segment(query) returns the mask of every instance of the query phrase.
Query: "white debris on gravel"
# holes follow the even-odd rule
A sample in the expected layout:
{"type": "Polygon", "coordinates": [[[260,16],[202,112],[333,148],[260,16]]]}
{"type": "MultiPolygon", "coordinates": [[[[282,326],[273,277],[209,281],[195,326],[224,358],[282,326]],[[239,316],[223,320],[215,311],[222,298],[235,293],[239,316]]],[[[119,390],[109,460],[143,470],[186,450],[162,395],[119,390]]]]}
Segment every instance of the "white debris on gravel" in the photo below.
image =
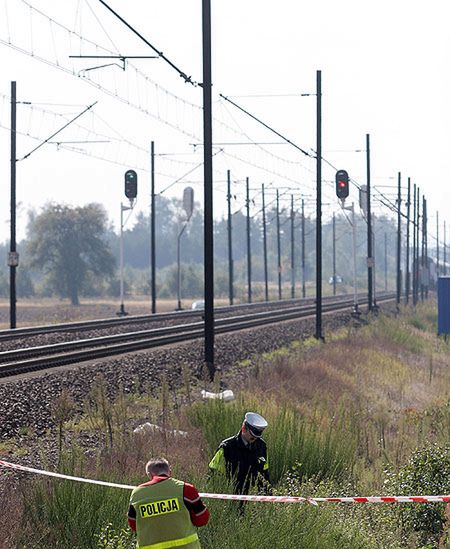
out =
{"type": "Polygon", "coordinates": [[[154,424],[147,422],[140,425],[132,431],[135,434],[143,435],[146,434],[151,434],[157,432],[165,432],[177,436],[181,436],[185,437],[188,433],[186,431],[178,430],[171,430],[165,429],[158,425],[154,424]]]}
{"type": "Polygon", "coordinates": [[[227,401],[231,401],[235,400],[235,396],[233,392],[233,391],[228,389],[220,392],[209,392],[205,390],[202,390],[201,393],[203,399],[220,399],[226,402],[227,401]]]}

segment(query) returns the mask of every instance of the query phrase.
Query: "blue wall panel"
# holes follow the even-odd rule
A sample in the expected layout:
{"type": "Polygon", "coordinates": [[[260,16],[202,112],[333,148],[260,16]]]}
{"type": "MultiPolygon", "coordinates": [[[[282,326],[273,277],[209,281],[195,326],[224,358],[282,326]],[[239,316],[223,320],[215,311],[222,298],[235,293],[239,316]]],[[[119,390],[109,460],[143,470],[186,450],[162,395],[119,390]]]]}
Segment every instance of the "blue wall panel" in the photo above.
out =
{"type": "Polygon", "coordinates": [[[450,277],[439,277],[438,280],[438,334],[450,334],[450,277]]]}

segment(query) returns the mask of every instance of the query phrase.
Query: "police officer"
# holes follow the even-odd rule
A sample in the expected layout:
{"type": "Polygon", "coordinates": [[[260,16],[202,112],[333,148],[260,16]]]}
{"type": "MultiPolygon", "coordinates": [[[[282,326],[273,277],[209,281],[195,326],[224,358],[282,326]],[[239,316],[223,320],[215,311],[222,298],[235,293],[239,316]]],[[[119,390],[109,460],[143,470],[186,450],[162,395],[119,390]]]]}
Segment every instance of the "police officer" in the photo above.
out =
{"type": "Polygon", "coordinates": [[[256,483],[260,486],[269,481],[269,467],[266,444],[262,437],[263,432],[268,423],[262,416],[254,412],[246,412],[240,433],[222,441],[209,464],[211,470],[223,473],[234,480],[236,492],[242,494],[248,494],[250,487],[256,483]]]}
{"type": "Polygon", "coordinates": [[[141,549],[155,549],[163,547],[167,549],[174,547],[182,549],[199,549],[200,545],[196,527],[207,525],[209,518],[209,511],[200,498],[198,491],[193,485],[171,478],[170,467],[168,462],[165,458],[151,459],[146,465],[146,472],[149,477],[150,481],[140,485],[132,491],[128,515],[129,526],[137,533],[137,547],[141,549]]]}

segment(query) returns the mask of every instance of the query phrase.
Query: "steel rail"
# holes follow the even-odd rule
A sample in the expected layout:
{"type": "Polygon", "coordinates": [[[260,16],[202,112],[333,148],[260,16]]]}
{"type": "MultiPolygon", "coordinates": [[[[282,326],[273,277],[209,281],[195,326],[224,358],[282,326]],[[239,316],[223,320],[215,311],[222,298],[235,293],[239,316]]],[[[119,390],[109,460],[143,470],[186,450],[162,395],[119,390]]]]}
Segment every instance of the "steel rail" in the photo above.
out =
{"type": "MultiPolygon", "coordinates": [[[[0,342],[15,339],[22,337],[61,332],[83,331],[93,329],[105,329],[110,327],[132,325],[147,322],[161,322],[169,320],[178,320],[189,318],[201,317],[205,312],[201,310],[189,310],[174,312],[127,316],[127,317],[100,319],[53,324],[2,330],[0,330],[0,342]]],[[[272,308],[283,306],[286,308],[302,303],[306,304],[315,302],[313,297],[300,298],[263,302],[246,303],[215,308],[216,314],[226,314],[247,308],[251,309],[264,308],[272,308]]],[[[344,300],[348,296],[329,296],[328,299],[340,299],[344,300]]]]}
{"type": "MultiPolygon", "coordinates": [[[[62,343],[46,346],[0,353],[0,360],[12,359],[17,361],[0,364],[0,377],[4,377],[41,369],[45,369],[152,348],[180,342],[193,340],[202,337],[204,333],[203,322],[198,322],[146,331],[102,337],[79,341],[62,343]]],[[[275,313],[265,312],[248,315],[217,320],[215,324],[216,333],[220,334],[252,328],[283,321],[294,320],[314,315],[315,304],[293,310],[279,310],[275,313]]],[[[324,308],[325,313],[348,310],[353,304],[353,300],[329,303],[324,308]]],[[[378,298],[379,303],[395,299],[394,294],[387,294],[378,298]]]]}
{"type": "MultiPolygon", "coordinates": [[[[204,322],[195,322],[197,323],[182,324],[171,326],[110,335],[57,343],[40,346],[9,350],[0,352],[0,363],[12,360],[20,360],[41,355],[57,354],[60,351],[69,351],[91,347],[96,347],[108,345],[147,338],[163,336],[170,334],[184,332],[198,328],[202,328],[204,322]]],[[[240,323],[244,320],[270,319],[272,321],[295,318],[302,312],[306,313],[314,311],[314,304],[299,307],[285,308],[248,314],[243,316],[230,317],[223,319],[219,319],[215,321],[216,328],[226,324],[240,323]]],[[[342,304],[342,300],[333,300],[330,304],[342,304]]],[[[346,304],[351,302],[347,299],[346,304]]]]}

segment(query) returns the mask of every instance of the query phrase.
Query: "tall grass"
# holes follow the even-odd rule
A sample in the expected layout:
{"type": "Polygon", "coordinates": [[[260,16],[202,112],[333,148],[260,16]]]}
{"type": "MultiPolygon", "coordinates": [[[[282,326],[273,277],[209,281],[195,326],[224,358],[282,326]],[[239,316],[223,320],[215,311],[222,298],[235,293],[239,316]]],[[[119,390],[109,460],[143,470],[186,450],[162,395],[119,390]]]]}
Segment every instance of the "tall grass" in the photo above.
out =
{"type": "Polygon", "coordinates": [[[194,404],[188,413],[193,424],[202,429],[212,454],[222,439],[231,436],[239,431],[246,411],[258,411],[268,420],[269,426],[263,434],[268,446],[269,467],[271,482],[277,484],[286,472],[295,467],[298,475],[303,478],[339,477],[350,472],[353,464],[356,442],[354,435],[346,427],[344,419],[333,421],[324,429],[324,422],[318,418],[314,420],[305,419],[296,408],[288,404],[278,405],[273,399],[258,403],[254,399],[241,396],[237,401],[229,404],[219,400],[194,404]]]}
{"type": "Polygon", "coordinates": [[[211,515],[211,524],[199,531],[203,549],[276,549],[280,548],[295,549],[333,549],[340,548],[357,549],[381,547],[357,522],[342,517],[336,508],[328,507],[313,508],[309,505],[248,504],[245,508],[243,515],[238,513],[235,509],[224,509],[223,502],[210,503],[211,515]]]}
{"type": "MultiPolygon", "coordinates": [[[[126,515],[129,497],[129,493],[123,490],[98,486],[70,481],[37,478],[26,487],[21,534],[18,546],[23,549],[78,548],[89,549],[98,548],[98,536],[106,523],[111,522],[117,525],[126,526],[126,515]]],[[[69,475],[84,474],[80,468],[86,463],[83,454],[76,451],[65,455],[65,459],[61,462],[61,470],[69,475]]],[[[106,480],[120,482],[116,475],[101,475],[106,480]]]]}
{"type": "MultiPolygon", "coordinates": [[[[103,440],[105,448],[93,459],[76,449],[63,449],[60,470],[67,473],[137,485],[145,480],[144,464],[151,457],[165,455],[172,464],[174,476],[193,483],[202,491],[229,493],[234,489],[222,475],[207,476],[208,462],[221,440],[239,432],[246,411],[260,412],[270,423],[264,434],[268,447],[270,470],[274,493],[315,496],[378,493],[386,489],[386,471],[396,474],[416,447],[427,447],[433,442],[447,442],[450,430],[450,409],[447,404],[450,385],[448,374],[449,346],[436,339],[433,330],[435,312],[427,305],[407,312],[399,318],[381,316],[369,325],[346,335],[344,331],[327,345],[298,345],[240,365],[239,374],[240,392],[236,402],[214,401],[191,403],[196,394],[185,371],[185,399],[190,404],[182,409],[169,403],[173,396],[163,382],[158,400],[135,395],[109,398],[106,391],[94,390],[84,416],[69,424],[79,432],[85,430],[103,440]],[[170,431],[137,437],[132,434],[130,424],[139,418],[161,423],[170,431]],[[189,437],[177,437],[169,433],[174,427],[189,431],[189,437]],[[249,374],[247,382],[242,376],[246,370],[249,374]]],[[[321,505],[318,509],[308,505],[247,504],[242,508],[238,503],[212,500],[207,503],[211,510],[211,523],[199,531],[203,549],[349,548],[387,548],[413,547],[411,534],[401,530],[395,513],[386,506],[321,505]]],[[[22,485],[24,497],[16,505],[21,533],[17,546],[21,549],[49,549],[67,547],[75,549],[131,549],[134,545],[133,536],[127,531],[126,520],[129,492],[63,481],[38,479],[22,485]]],[[[63,416],[61,412],[59,441],[63,441],[63,416]]],[[[423,484],[422,474],[416,487],[419,492],[423,484]]]]}
{"type": "MultiPolygon", "coordinates": [[[[381,531],[376,532],[366,519],[365,509],[355,510],[347,506],[323,505],[317,508],[307,504],[263,504],[249,503],[242,509],[237,502],[205,500],[211,512],[211,519],[208,526],[198,530],[203,549],[275,549],[279,548],[296,549],[334,549],[338,547],[346,549],[385,547],[391,549],[398,547],[394,542],[395,537],[381,531]]],[[[21,536],[17,545],[22,549],[56,549],[70,547],[74,549],[131,549],[135,547],[134,535],[127,530],[125,517],[130,493],[126,491],[64,481],[38,479],[28,487],[21,536]]],[[[316,485],[311,483],[305,485],[294,476],[279,485],[279,491],[286,493],[315,495],[316,485]]],[[[74,474],[80,472],[78,468],[86,459],[80,456],[75,462],[66,463],[65,472],[74,474]]],[[[319,491],[318,496],[339,491],[339,484],[326,483],[319,491]]],[[[225,478],[214,477],[216,491],[228,491],[225,478]]],[[[201,488],[206,480],[192,477],[193,482],[201,488]]],[[[119,481],[116,476],[104,473],[103,478],[113,481],[119,481]]]]}

